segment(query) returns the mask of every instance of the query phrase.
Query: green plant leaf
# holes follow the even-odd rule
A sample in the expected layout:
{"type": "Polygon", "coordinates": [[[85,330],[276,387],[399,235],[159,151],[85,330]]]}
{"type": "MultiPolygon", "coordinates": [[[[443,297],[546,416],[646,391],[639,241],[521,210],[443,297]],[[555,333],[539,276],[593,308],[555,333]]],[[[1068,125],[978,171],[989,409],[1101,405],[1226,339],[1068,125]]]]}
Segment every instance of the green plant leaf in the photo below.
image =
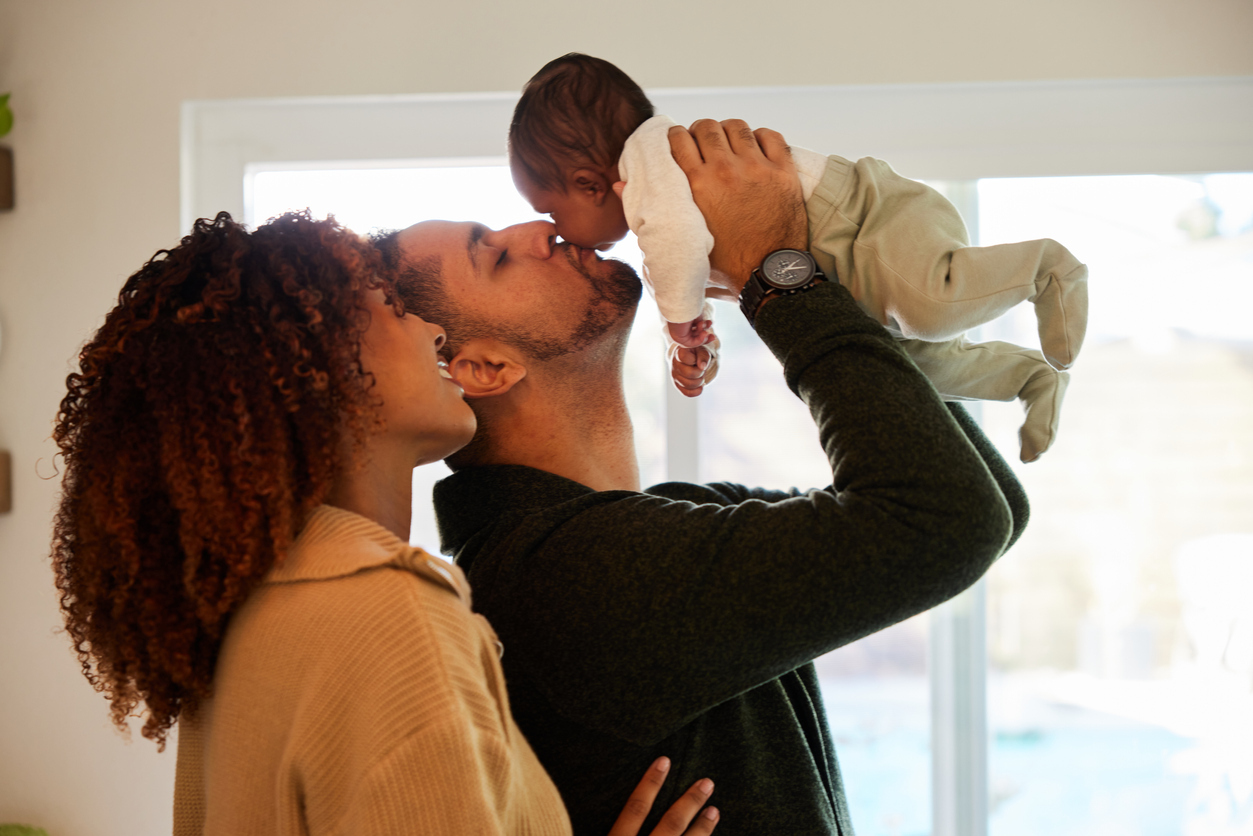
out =
{"type": "Polygon", "coordinates": [[[48,836],[47,832],[43,829],[26,825],[14,824],[0,824],[0,836],[48,836]]]}
{"type": "Polygon", "coordinates": [[[13,123],[13,115],[8,106],[8,100],[11,94],[7,94],[0,95],[0,137],[4,136],[11,130],[13,123]]]}
{"type": "Polygon", "coordinates": [[[0,95],[0,137],[4,136],[11,130],[13,123],[13,115],[8,106],[9,93],[0,95]]]}

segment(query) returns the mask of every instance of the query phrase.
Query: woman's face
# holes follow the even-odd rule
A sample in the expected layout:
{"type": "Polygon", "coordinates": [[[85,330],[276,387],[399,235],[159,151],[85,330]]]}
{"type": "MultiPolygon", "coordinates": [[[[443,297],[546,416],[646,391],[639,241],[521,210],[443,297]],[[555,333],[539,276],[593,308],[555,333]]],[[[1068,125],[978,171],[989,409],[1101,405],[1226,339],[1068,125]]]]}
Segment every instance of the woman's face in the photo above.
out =
{"type": "Polygon", "coordinates": [[[372,393],[382,400],[381,413],[385,423],[384,436],[406,445],[411,443],[417,447],[417,466],[444,458],[467,444],[476,430],[476,418],[464,400],[462,390],[448,375],[444,362],[436,352],[446,339],[443,329],[410,313],[398,317],[391,305],[386,304],[381,289],[367,292],[365,304],[371,318],[361,344],[362,366],[375,378],[372,393]]]}

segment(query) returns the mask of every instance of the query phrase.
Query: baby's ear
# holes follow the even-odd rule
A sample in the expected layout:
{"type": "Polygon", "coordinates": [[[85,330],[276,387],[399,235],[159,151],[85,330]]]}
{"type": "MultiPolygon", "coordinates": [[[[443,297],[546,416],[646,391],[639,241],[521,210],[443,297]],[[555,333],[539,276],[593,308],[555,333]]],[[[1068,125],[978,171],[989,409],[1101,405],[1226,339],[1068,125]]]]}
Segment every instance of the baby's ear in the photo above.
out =
{"type": "Polygon", "coordinates": [[[613,182],[616,178],[611,179],[605,172],[592,168],[579,168],[570,174],[569,183],[571,192],[599,207],[612,191],[613,182]]]}

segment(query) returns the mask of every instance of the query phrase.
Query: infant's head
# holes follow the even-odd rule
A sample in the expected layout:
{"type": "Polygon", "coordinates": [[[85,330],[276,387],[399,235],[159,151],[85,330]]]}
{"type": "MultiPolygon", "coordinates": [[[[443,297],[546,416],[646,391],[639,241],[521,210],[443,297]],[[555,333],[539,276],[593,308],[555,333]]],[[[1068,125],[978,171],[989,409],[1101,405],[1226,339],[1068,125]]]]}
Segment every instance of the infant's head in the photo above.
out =
{"type": "Polygon", "coordinates": [[[572,52],[547,64],[524,86],[509,129],[509,162],[516,187],[537,212],[550,215],[561,238],[579,246],[605,248],[624,237],[628,229],[620,199],[612,187],[618,179],[617,162],[628,136],[655,112],[643,90],[618,68],[604,60],[572,52]]]}

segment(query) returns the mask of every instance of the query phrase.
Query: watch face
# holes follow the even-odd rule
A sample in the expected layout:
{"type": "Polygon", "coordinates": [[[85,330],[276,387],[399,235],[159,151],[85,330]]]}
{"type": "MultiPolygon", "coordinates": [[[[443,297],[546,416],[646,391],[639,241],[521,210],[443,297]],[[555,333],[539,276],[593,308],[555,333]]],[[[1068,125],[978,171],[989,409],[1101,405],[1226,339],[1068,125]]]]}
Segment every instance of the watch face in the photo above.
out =
{"type": "Polygon", "coordinates": [[[770,284],[785,291],[805,284],[811,280],[815,274],[815,263],[809,254],[800,250],[784,249],[769,254],[761,264],[761,275],[770,284]]]}

